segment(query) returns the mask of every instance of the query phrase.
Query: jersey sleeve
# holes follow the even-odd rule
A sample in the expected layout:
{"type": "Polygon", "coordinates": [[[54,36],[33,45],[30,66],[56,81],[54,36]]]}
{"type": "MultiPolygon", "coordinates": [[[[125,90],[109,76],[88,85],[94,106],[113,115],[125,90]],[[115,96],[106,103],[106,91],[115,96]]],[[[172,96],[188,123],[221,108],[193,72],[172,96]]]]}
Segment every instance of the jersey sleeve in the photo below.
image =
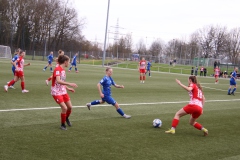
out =
{"type": "Polygon", "coordinates": [[[114,80],[110,77],[112,84],[113,85],[115,86],[115,84],[114,80]]]}
{"type": "Polygon", "coordinates": [[[54,77],[60,76],[60,70],[57,66],[57,69],[56,67],[53,74],[53,78],[54,77]]]}
{"type": "Polygon", "coordinates": [[[102,85],[104,84],[105,80],[105,78],[102,78],[99,83],[102,85]]]}

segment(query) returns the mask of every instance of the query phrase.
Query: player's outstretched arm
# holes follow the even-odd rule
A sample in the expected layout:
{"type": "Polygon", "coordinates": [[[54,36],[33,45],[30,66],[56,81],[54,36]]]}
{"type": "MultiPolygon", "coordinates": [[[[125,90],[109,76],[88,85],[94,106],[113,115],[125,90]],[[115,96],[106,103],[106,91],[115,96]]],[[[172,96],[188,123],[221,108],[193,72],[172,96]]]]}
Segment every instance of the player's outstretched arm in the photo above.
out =
{"type": "Polygon", "coordinates": [[[72,88],[70,88],[66,86],[66,88],[69,92],[70,91],[74,93],[76,91],[72,88]]]}
{"type": "Polygon", "coordinates": [[[114,86],[117,88],[124,88],[124,86],[123,85],[119,85],[115,84],[114,86]]]}
{"type": "Polygon", "coordinates": [[[28,64],[24,64],[24,68],[26,66],[30,66],[30,63],[26,63],[28,64]]]}
{"type": "Polygon", "coordinates": [[[192,87],[188,87],[184,85],[179,81],[181,80],[176,79],[176,82],[183,88],[187,91],[188,91],[188,92],[192,90],[192,87]]]}
{"type": "Polygon", "coordinates": [[[56,76],[56,80],[59,84],[66,85],[76,88],[79,87],[74,83],[66,82],[61,80],[60,77],[61,76],[56,76]]]}

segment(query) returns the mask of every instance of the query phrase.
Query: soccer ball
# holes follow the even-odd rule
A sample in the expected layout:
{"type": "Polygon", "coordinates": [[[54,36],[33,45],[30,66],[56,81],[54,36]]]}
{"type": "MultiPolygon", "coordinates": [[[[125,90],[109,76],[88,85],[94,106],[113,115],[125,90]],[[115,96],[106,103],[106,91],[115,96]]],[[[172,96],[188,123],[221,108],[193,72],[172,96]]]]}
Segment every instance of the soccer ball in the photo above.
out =
{"type": "Polygon", "coordinates": [[[159,119],[154,119],[153,122],[153,126],[154,128],[158,128],[162,126],[162,121],[159,119]]]}

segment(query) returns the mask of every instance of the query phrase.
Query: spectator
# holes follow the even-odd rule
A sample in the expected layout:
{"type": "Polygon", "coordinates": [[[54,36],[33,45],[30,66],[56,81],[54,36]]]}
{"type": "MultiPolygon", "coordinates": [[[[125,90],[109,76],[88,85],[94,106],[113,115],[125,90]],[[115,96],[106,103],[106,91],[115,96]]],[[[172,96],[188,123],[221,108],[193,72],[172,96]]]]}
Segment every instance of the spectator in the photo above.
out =
{"type": "Polygon", "coordinates": [[[204,69],[203,65],[200,69],[200,76],[203,76],[204,69]]]}
{"type": "Polygon", "coordinates": [[[173,66],[177,65],[176,64],[176,57],[173,61],[173,66]]]}
{"type": "Polygon", "coordinates": [[[207,68],[204,68],[204,76],[206,77],[207,72],[207,68]]]}
{"type": "Polygon", "coordinates": [[[199,75],[198,74],[198,67],[196,65],[195,70],[195,76],[199,75]]]}
{"type": "Polygon", "coordinates": [[[217,61],[215,61],[214,64],[214,69],[215,69],[217,65],[217,61]]]}
{"type": "Polygon", "coordinates": [[[223,72],[220,72],[220,73],[219,77],[223,77],[223,72]]]}
{"type": "Polygon", "coordinates": [[[228,75],[227,71],[224,71],[223,76],[225,78],[229,77],[228,76],[228,75]]]}
{"type": "Polygon", "coordinates": [[[170,60],[170,65],[172,65],[172,60],[170,60]]]}
{"type": "Polygon", "coordinates": [[[217,65],[219,69],[220,67],[220,61],[217,61],[217,65]]]}
{"type": "Polygon", "coordinates": [[[191,75],[195,74],[194,73],[194,67],[192,67],[191,71],[191,75]]]}

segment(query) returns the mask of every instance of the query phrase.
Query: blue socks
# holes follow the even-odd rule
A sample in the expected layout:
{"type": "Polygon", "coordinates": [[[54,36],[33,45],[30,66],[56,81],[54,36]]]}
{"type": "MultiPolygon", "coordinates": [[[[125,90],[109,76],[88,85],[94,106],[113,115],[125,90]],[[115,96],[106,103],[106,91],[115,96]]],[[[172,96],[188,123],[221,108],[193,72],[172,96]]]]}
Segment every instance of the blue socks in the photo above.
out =
{"type": "Polygon", "coordinates": [[[236,90],[236,89],[235,87],[232,92],[233,94],[236,90]]]}
{"type": "Polygon", "coordinates": [[[124,113],[121,108],[118,108],[117,111],[122,117],[124,114],[124,113]]]}
{"type": "Polygon", "coordinates": [[[98,100],[94,100],[96,101],[92,101],[91,104],[92,105],[96,105],[100,104],[100,101],[98,100]]]}
{"type": "Polygon", "coordinates": [[[231,90],[232,89],[228,89],[228,94],[230,94],[231,90]]]}

